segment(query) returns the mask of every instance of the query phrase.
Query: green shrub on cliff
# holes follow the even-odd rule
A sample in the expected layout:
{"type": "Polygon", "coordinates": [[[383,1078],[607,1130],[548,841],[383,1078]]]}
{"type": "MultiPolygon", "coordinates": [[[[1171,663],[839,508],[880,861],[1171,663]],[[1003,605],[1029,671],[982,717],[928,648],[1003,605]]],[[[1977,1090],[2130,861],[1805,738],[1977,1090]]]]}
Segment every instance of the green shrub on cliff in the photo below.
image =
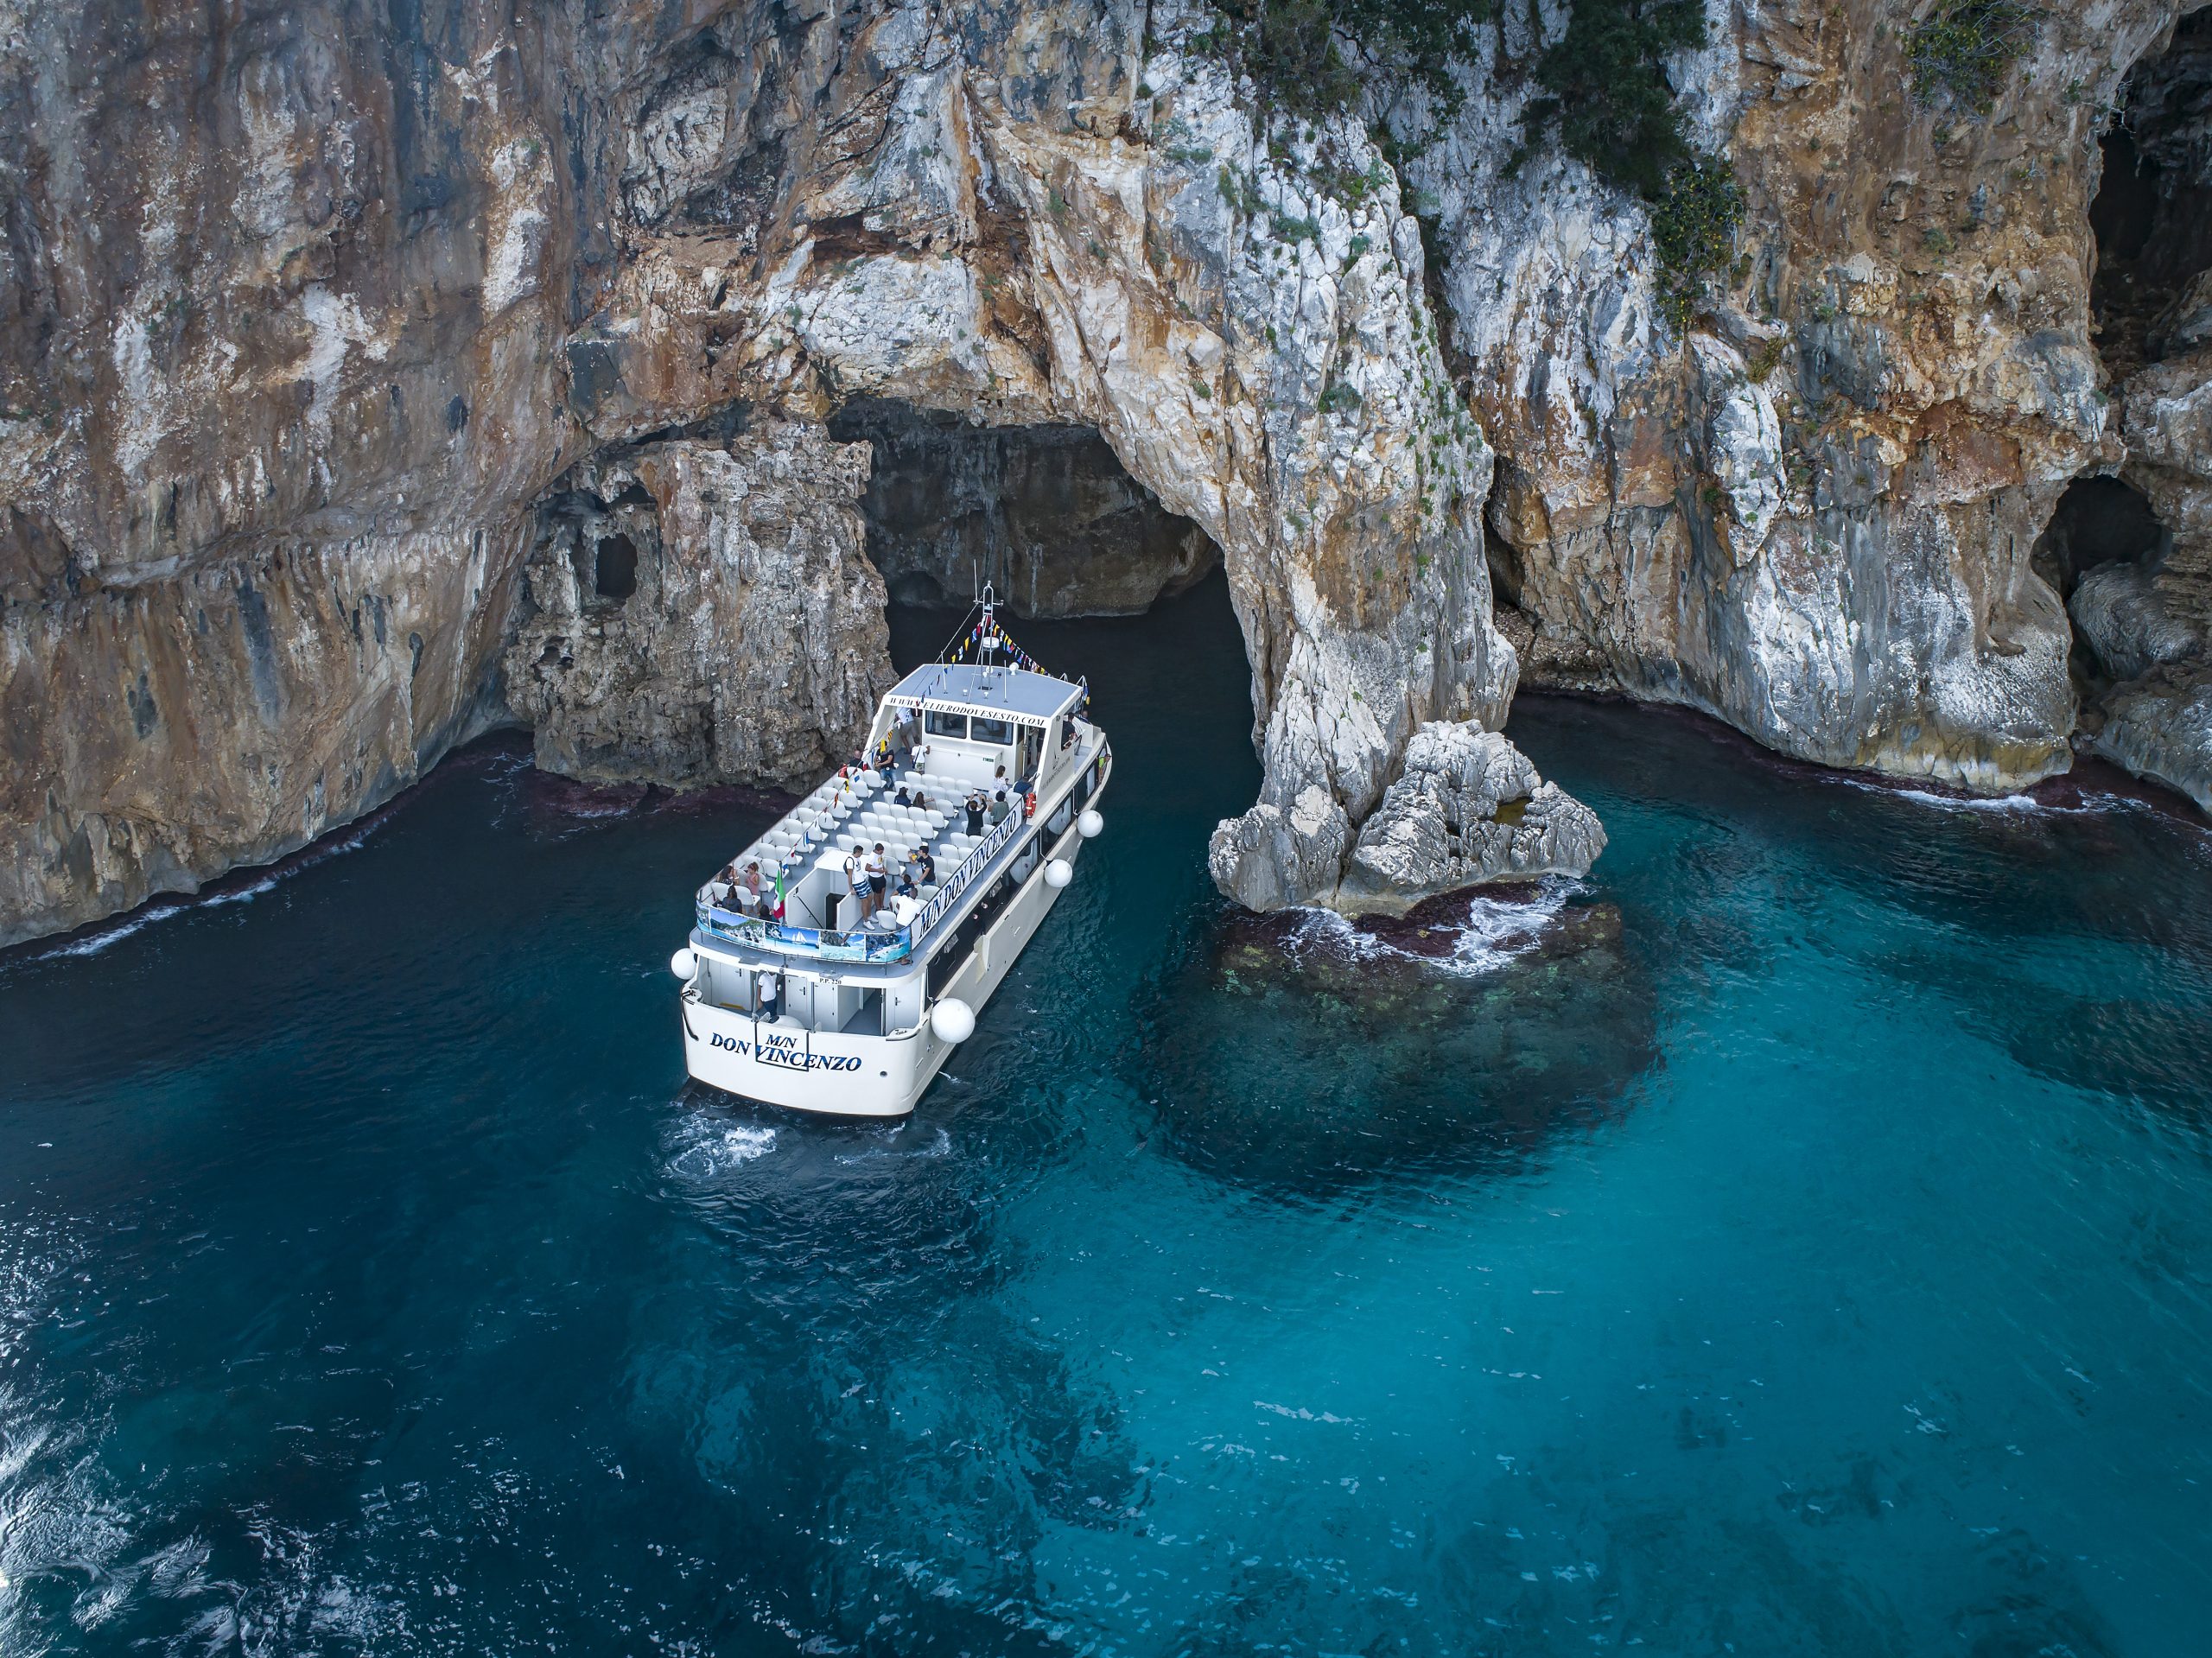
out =
{"type": "Polygon", "coordinates": [[[1692,143],[1666,71],[1668,57],[1706,44],[1707,31],[1703,0],[1576,0],[1566,33],[1539,59],[1535,77],[1545,92],[1524,112],[1524,139],[1531,146],[1555,126],[1562,148],[1610,182],[1636,191],[1648,204],[1659,262],[1657,285],[1662,308],[1678,330],[1688,327],[1709,275],[1727,266],[1744,208],[1741,194],[1726,157],[1702,156],[1692,143]]]}
{"type": "Polygon", "coordinates": [[[1524,115],[1524,131],[1532,142],[1556,123],[1562,147],[1602,176],[1654,200],[1665,193],[1675,168],[1690,158],[1691,149],[1664,67],[1667,56],[1705,44],[1707,29],[1702,0],[1576,0],[1564,36],[1544,52],[1534,74],[1546,95],[1531,101],[1524,115]]]}
{"type": "Polygon", "coordinates": [[[1220,0],[1221,22],[1194,42],[1198,48],[1223,57],[1250,77],[1265,108],[1311,120],[1354,106],[1361,89],[1358,76],[1344,60],[1338,43],[1338,32],[1378,64],[1421,84],[1447,111],[1457,110],[1463,95],[1449,70],[1450,60],[1471,49],[1472,29],[1495,14],[1496,0],[1220,0]]]}
{"type": "Polygon", "coordinates": [[[2032,41],[2041,16],[2040,9],[2022,0],[1939,0],[1931,11],[1911,29],[1905,52],[1921,101],[1933,102],[1939,89],[1948,91],[1956,102],[1977,113],[1987,113],[2008,83],[2015,63],[2032,41]]]}
{"type": "Polygon", "coordinates": [[[1660,267],[1657,285],[1662,308],[1678,331],[1687,329],[1703,290],[1705,277],[1728,265],[1743,213],[1743,197],[1726,160],[1689,158],[1676,164],[1660,195],[1648,201],[1660,267]]]}

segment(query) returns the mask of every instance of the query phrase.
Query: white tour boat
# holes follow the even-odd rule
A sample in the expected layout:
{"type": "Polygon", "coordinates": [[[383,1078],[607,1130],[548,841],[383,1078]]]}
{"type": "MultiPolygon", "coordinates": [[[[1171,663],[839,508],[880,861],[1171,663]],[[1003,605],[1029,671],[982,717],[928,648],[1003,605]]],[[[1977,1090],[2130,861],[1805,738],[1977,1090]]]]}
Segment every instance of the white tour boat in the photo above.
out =
{"type": "Polygon", "coordinates": [[[887,744],[897,756],[887,770],[851,765],[826,780],[732,862],[739,875],[757,863],[764,897],[757,905],[719,875],[697,894],[695,929],[671,966],[683,983],[681,1011],[689,1074],[728,1092],[785,1107],[843,1116],[893,1117],[907,1115],[1072,878],[1077,851],[1104,826],[1094,804],[1111,773],[1111,747],[1088,715],[1086,687],[1042,672],[999,629],[988,588],[980,617],[949,657],[910,672],[881,700],[861,754],[873,761],[887,744]],[[845,865],[855,845],[884,848],[893,897],[864,921],[854,916],[845,865]],[[976,789],[988,800],[1004,786],[1008,815],[971,833],[964,803],[976,789]],[[934,879],[899,897],[899,872],[917,849],[934,861],[934,879]]]}

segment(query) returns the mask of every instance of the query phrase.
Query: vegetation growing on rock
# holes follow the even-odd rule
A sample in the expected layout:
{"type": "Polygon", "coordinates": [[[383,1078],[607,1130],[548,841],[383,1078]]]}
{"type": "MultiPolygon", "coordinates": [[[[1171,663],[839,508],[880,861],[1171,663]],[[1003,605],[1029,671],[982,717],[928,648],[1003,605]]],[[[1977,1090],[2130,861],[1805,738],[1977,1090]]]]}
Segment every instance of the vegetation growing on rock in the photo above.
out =
{"type": "Polygon", "coordinates": [[[2041,16],[2040,10],[2024,0],[1939,0],[1934,9],[1912,29],[1906,48],[1918,95],[1923,103],[1933,103],[1940,91],[1975,113],[1986,114],[2008,83],[2015,64],[2031,42],[2041,16]]]}
{"type": "Polygon", "coordinates": [[[1496,0],[1222,0],[1223,21],[1195,42],[1199,49],[1225,56],[1250,79],[1267,108],[1309,120],[1350,108],[1358,100],[1361,80],[1338,46],[1339,35],[1381,67],[1397,71],[1427,89],[1446,113],[1456,111],[1465,95],[1449,70],[1452,59],[1471,49],[1473,28],[1495,16],[1496,0]]]}
{"type": "Polygon", "coordinates": [[[1657,284],[1662,309],[1678,329],[1687,327],[1708,275],[1727,265],[1743,209],[1741,195],[1726,157],[1701,156],[1692,143],[1665,69],[1669,56],[1704,46],[1708,30],[1702,0],[1578,0],[1566,32],[1539,60],[1535,75],[1545,95],[1531,102],[1524,114],[1526,143],[1533,143],[1554,126],[1565,150],[1611,182],[1636,191],[1649,207],[1660,268],[1657,284]]]}

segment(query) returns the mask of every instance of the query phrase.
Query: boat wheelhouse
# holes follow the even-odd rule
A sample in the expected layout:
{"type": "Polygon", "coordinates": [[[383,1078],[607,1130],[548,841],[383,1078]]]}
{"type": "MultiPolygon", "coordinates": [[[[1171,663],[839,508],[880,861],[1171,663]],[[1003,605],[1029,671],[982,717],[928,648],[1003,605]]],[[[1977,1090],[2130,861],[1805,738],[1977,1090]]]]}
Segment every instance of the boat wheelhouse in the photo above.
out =
{"type": "Polygon", "coordinates": [[[718,877],[697,893],[694,931],[671,963],[680,980],[687,1065],[692,1077],[732,1093],[800,1110],[883,1118],[907,1115],[1069,882],[1082,844],[1103,827],[1094,804],[1111,773],[1111,746],[1088,717],[1086,687],[1043,672],[1000,632],[988,597],[952,657],[908,673],[880,701],[861,753],[884,764],[847,766],[824,781],[733,861],[737,873],[758,865],[763,898],[759,906],[718,877]],[[881,845],[893,893],[912,854],[921,854],[931,878],[862,918],[849,888],[848,858],[881,845]],[[990,804],[1003,788],[1008,807],[1002,821],[973,823],[964,804],[978,791],[990,804]]]}

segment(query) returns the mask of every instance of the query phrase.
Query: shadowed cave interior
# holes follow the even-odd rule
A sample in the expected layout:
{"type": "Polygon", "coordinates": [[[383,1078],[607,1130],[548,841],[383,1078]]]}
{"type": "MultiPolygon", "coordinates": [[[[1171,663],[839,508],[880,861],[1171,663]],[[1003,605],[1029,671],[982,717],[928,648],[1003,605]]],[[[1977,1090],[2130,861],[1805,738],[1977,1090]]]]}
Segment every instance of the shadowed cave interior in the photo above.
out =
{"type": "Polygon", "coordinates": [[[1221,564],[1219,549],[1196,524],[1168,511],[1128,473],[1095,428],[1053,425],[991,428],[895,402],[869,399],[849,403],[830,423],[838,441],[872,442],[875,461],[863,505],[868,555],[883,575],[893,604],[963,607],[988,581],[1016,615],[1046,618],[1142,613],[1160,598],[1185,590],[1221,564]]]}
{"type": "Polygon", "coordinates": [[[2202,346],[2212,334],[2212,9],[2181,20],[2166,50],[2137,67],[2129,78],[2123,111],[2103,140],[2103,178],[2089,213],[2100,254],[2091,296],[2099,352],[2115,384],[2145,365],[2202,346]]]}

